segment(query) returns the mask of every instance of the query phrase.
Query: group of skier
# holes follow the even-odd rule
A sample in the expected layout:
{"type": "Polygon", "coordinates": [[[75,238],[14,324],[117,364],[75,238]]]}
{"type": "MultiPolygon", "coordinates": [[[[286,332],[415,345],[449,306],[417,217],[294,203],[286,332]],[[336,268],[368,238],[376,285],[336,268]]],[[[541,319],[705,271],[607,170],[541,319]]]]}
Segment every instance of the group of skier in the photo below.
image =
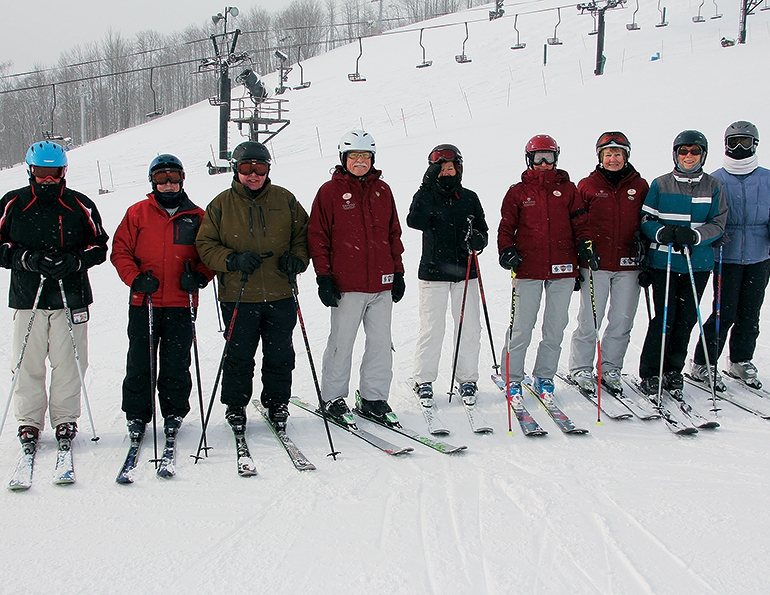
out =
{"type": "MultiPolygon", "coordinates": [[[[296,278],[313,260],[320,299],[330,310],[330,330],[323,358],[319,398],[324,414],[337,421],[348,419],[353,344],[362,323],[366,337],[355,405],[362,414],[383,422],[393,418],[388,401],[392,379],[391,312],[405,291],[401,229],[393,194],[374,165],[377,147],[370,133],[352,129],[338,143],[340,163],[317,192],[309,215],[292,193],[270,181],[271,155],[263,144],[247,140],[232,151],[233,182],[202,211],[185,194],[183,163],[170,153],[157,156],[149,167],[150,194],[129,208],[115,233],[110,260],[130,290],[126,375],[122,387],[122,405],[132,440],[140,439],[155,414],[156,390],[166,437],[174,437],[190,408],[191,362],[198,294],[215,276],[227,343],[219,368],[226,419],[237,435],[245,430],[246,407],[252,398],[256,350],[262,343],[261,404],[277,431],[285,431],[295,358],[292,340],[298,310],[296,278]]],[[[511,271],[514,286],[510,324],[502,354],[503,374],[511,399],[521,399],[527,350],[545,292],[542,335],[532,373],[533,389],[547,399],[553,391],[573,288],[581,293],[578,325],[571,338],[569,376],[584,391],[595,392],[599,382],[616,395],[622,391],[621,376],[641,289],[651,287],[654,308],[642,351],[638,387],[648,395],[680,388],[699,299],[714,270],[714,307],[688,371],[694,379],[725,389],[716,364],[732,327],[729,345],[730,372],[751,386],[761,387],[752,359],[759,330],[759,315],[770,272],[770,171],[757,165],[758,130],[753,124],[741,120],[726,128],[724,165],[711,176],[703,171],[709,146],[703,133],[689,129],[678,134],[673,143],[674,170],[647,183],[630,163],[631,143],[622,132],[604,132],[596,142],[597,167],[576,186],[558,165],[560,149],[553,137],[537,134],[525,146],[526,170],[503,198],[497,243],[500,266],[511,271]],[[596,357],[596,340],[602,345],[600,361],[596,357]]],[[[26,156],[30,185],[7,193],[0,203],[0,265],[12,270],[9,305],[14,309],[13,357],[16,362],[12,390],[22,446],[37,443],[47,410],[58,439],[71,440],[77,431],[83,375],[87,365],[87,323],[91,294],[87,269],[106,260],[108,238],[94,202],[66,186],[67,155],[59,145],[48,141],[32,144],[26,156]],[[46,358],[51,363],[50,389],[46,389],[46,358]]],[[[462,185],[463,157],[458,147],[442,143],[429,152],[427,170],[408,210],[407,225],[423,233],[418,275],[420,328],[414,358],[414,390],[425,408],[432,408],[449,299],[456,343],[452,378],[466,407],[476,404],[481,328],[478,253],[487,247],[489,230],[479,196],[462,185]]]]}

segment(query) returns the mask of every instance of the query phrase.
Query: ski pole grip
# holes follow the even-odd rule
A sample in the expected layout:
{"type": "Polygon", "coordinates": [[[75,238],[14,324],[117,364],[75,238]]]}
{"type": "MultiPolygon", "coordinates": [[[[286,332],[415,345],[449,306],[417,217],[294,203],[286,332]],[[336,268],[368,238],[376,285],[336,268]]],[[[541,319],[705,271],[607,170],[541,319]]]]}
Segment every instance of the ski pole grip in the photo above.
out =
{"type": "Polygon", "coordinates": [[[190,261],[185,261],[184,264],[184,270],[186,273],[190,273],[191,271],[191,265],[190,261]]]}

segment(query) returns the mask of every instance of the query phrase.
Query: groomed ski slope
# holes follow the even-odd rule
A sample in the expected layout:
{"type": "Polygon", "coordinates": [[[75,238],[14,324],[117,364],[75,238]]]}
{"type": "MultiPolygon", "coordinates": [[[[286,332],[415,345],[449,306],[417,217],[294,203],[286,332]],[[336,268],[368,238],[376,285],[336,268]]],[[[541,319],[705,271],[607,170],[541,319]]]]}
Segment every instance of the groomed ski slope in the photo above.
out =
{"type": "MultiPolygon", "coordinates": [[[[146,435],[133,486],[116,485],[115,478],[129,446],[119,395],[125,362],[128,291],[109,262],[90,271],[96,301],[91,309],[88,391],[100,441],[92,444],[85,408],[73,450],[78,483],[67,487],[51,485],[57,448],[49,428],[39,444],[32,489],[20,494],[0,488],[0,593],[125,594],[215,593],[453,595],[530,593],[639,594],[765,593],[770,540],[769,422],[724,403],[718,429],[683,438],[673,437],[660,421],[596,421],[596,410],[581,396],[562,387],[557,399],[564,410],[589,435],[564,436],[533,399],[526,404],[549,436],[524,439],[514,419],[513,436],[507,433],[506,404],[489,378],[492,360],[483,336],[479,408],[496,430],[491,436],[474,436],[457,399],[439,398],[451,443],[468,445],[467,452],[447,457],[416,444],[414,453],[392,458],[354,437],[333,429],[334,446],[342,453],[334,462],[319,418],[292,407],[288,433],[318,470],[299,473],[252,407],[246,435],[259,475],[239,478],[233,439],[217,401],[208,434],[209,458],[194,464],[200,428],[197,394],[179,435],[176,478],[159,480],[151,463],[152,435],[146,435]]],[[[560,164],[577,182],[595,167],[594,140],[603,130],[622,129],[633,142],[632,162],[648,181],[671,169],[671,141],[682,128],[702,129],[713,145],[705,169],[720,167],[723,128],[736,119],[751,119],[761,130],[760,164],[770,166],[770,115],[765,107],[770,81],[765,73],[770,40],[770,11],[751,16],[748,45],[721,48],[718,39],[737,35],[737,2],[719,2],[724,18],[712,21],[713,3],[704,4],[705,24],[691,23],[700,2],[667,2],[668,28],[654,28],[661,16],[650,1],[636,14],[641,31],[628,32],[633,7],[608,13],[605,76],[592,76],[595,51],[591,17],[565,7],[557,34],[565,45],[548,48],[548,66],[542,66],[543,43],[553,34],[556,12],[526,13],[558,4],[531,1],[505,7],[507,18],[520,11],[518,27],[528,48],[514,52],[513,18],[486,22],[488,6],[423,24],[461,23],[455,27],[425,30],[423,43],[433,67],[420,69],[419,25],[409,33],[366,39],[359,69],[368,81],[353,84],[357,43],[302,63],[311,89],[288,92],[291,125],[274,140],[273,182],[293,190],[306,209],[337,160],[336,144],[341,133],[362,124],[377,140],[376,163],[395,193],[403,225],[431,147],[443,141],[457,144],[465,156],[464,184],[480,194],[491,229],[496,230],[502,196],[524,168],[523,145],[535,133],[551,133],[562,146],[560,164]],[[466,54],[474,61],[458,65],[466,20],[470,21],[466,54]]],[[[189,197],[202,206],[229,184],[230,175],[208,177],[205,166],[216,143],[218,111],[205,102],[71,151],[68,184],[95,199],[111,236],[128,206],[148,192],[147,165],[158,152],[173,152],[186,164],[189,197]],[[97,159],[110,194],[98,196],[97,159]]],[[[391,403],[407,427],[428,430],[404,379],[410,375],[418,325],[416,275],[421,235],[404,229],[407,294],[394,309],[394,379],[391,403]]],[[[497,350],[509,319],[510,278],[498,265],[493,245],[480,258],[497,350]]],[[[202,293],[198,332],[206,404],[222,349],[212,289],[202,293]]],[[[317,298],[313,273],[300,276],[300,299],[317,367],[328,335],[328,313],[317,298]]],[[[299,328],[293,393],[312,402],[316,397],[299,328]]],[[[12,412],[0,438],[0,469],[6,481],[20,452],[12,412]]],[[[11,309],[3,309],[1,395],[5,399],[10,383],[11,309]]],[[[755,363],[770,384],[770,315],[765,314],[755,363]]],[[[647,316],[641,301],[626,366],[635,374],[647,316]]],[[[24,168],[0,171],[2,192],[27,183],[24,168]]],[[[451,341],[447,336],[436,393],[446,392],[451,363],[451,341]]],[[[362,426],[399,445],[412,446],[406,439],[362,422],[362,426]]],[[[8,272],[0,273],[0,295],[8,295],[8,272]]],[[[573,321],[566,334],[562,362],[566,364],[573,321]]],[[[693,403],[706,411],[705,397],[693,390],[693,403]]],[[[231,147],[241,140],[233,127],[231,147]]],[[[702,300],[707,315],[711,293],[702,300]]]]}

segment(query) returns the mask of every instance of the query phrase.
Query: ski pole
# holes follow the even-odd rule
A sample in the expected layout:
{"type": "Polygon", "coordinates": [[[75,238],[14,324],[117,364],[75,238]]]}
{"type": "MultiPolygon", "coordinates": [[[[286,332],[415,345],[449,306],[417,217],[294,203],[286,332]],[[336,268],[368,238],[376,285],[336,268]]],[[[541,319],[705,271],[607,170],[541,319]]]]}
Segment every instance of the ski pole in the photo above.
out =
{"type": "Polygon", "coordinates": [[[663,372],[665,352],[666,334],[666,330],[668,314],[668,307],[670,288],[673,243],[668,244],[665,288],[663,318],[663,324],[661,340],[661,346],[658,381],[657,404],[658,409],[662,409],[662,394],[663,372]]]}
{"type": "Polygon", "coordinates": [[[701,342],[704,352],[705,363],[707,367],[713,406],[711,410],[715,415],[719,410],[716,405],[715,380],[712,376],[710,360],[699,303],[692,264],[689,245],[684,245],[684,251],[688,267],[689,277],[693,294],[694,303],[698,322],[701,342]]]}
{"type": "MultiPolygon", "coordinates": [[[[150,395],[152,406],[153,440],[154,452],[154,459],[152,460],[157,470],[160,459],[158,455],[157,424],[156,389],[155,356],[155,346],[153,326],[153,310],[151,294],[147,294],[147,300],[148,311],[149,361],[150,387],[150,395]]],[[[153,271],[147,271],[146,275],[150,276],[153,271]]]]}
{"type": "Polygon", "coordinates": [[[73,324],[71,312],[67,300],[62,278],[58,281],[62,302],[65,310],[67,323],[73,349],[74,356],[79,376],[83,396],[87,412],[92,433],[91,440],[95,442],[100,439],[96,434],[85,382],[84,375],[74,334],[73,324]]]}
{"type": "Polygon", "coordinates": [[[219,328],[219,332],[222,333],[224,332],[219,304],[217,288],[217,284],[212,282],[213,294],[214,292],[215,303],[214,301],[216,311],[219,328]]]}
{"type": "Polygon", "coordinates": [[[720,337],[721,315],[722,274],[723,254],[723,248],[720,244],[719,251],[717,283],[717,295],[715,315],[715,354],[716,360],[714,364],[715,366],[714,380],[716,380],[716,367],[718,366],[720,337]]]}
{"type": "Polygon", "coordinates": [[[42,274],[39,285],[32,308],[32,313],[21,345],[19,357],[12,376],[12,381],[9,392],[2,419],[0,423],[0,435],[2,435],[3,428],[6,420],[13,394],[20,370],[25,352],[37,311],[44,284],[46,278],[42,274]]]}
{"type": "MultiPolygon", "coordinates": [[[[459,354],[462,328],[464,319],[464,315],[470,271],[473,253],[469,251],[468,255],[463,293],[459,318],[457,325],[457,336],[450,382],[449,397],[449,401],[451,404],[454,388],[454,382],[459,354]]],[[[472,224],[473,216],[469,215],[467,219],[468,223],[468,227],[465,238],[466,244],[468,243],[472,230],[472,224]]]]}
{"type": "Polygon", "coordinates": [[[341,453],[335,450],[332,439],[326,411],[326,406],[323,400],[314,362],[312,356],[310,345],[299,302],[296,284],[296,274],[289,275],[289,281],[298,316],[299,321],[312,375],[322,417],[331,451],[326,455],[332,457],[336,462],[336,456],[341,453]]]}
{"type": "Polygon", "coordinates": [[[594,327],[596,336],[597,354],[597,425],[601,425],[601,392],[602,376],[601,365],[602,363],[601,342],[598,322],[597,319],[597,311],[595,298],[595,294],[593,270],[589,266],[589,290],[592,309],[594,327]]]}
{"type": "Polygon", "coordinates": [[[477,253],[474,249],[472,252],[479,285],[480,295],[487,329],[488,333],[493,360],[493,367],[495,374],[499,374],[500,370],[500,367],[497,362],[495,348],[494,350],[493,338],[490,321],[482,280],[477,253]]]}
{"type": "Polygon", "coordinates": [[[511,298],[511,312],[508,333],[506,340],[506,360],[505,364],[506,374],[505,384],[506,390],[506,399],[508,404],[507,413],[509,435],[512,435],[512,421],[511,410],[512,398],[510,392],[510,342],[513,330],[515,314],[516,298],[516,273],[511,269],[511,283],[512,287],[511,298]]]}
{"type": "Polygon", "coordinates": [[[206,432],[213,407],[214,400],[223,369],[234,328],[235,323],[242,298],[249,275],[243,271],[241,278],[241,284],[230,321],[225,336],[225,343],[216,376],[210,400],[209,401],[205,419],[203,424],[202,431],[197,450],[195,455],[191,455],[195,460],[196,465],[201,458],[200,454],[206,439],[206,432]]]}
{"type": "Polygon", "coordinates": [[[645,300],[648,317],[648,324],[652,319],[652,312],[651,308],[650,297],[649,286],[647,286],[643,288],[644,290],[645,300]]]}
{"type": "MultiPolygon", "coordinates": [[[[198,395],[200,415],[202,427],[204,422],[204,405],[203,401],[201,375],[197,340],[196,321],[196,313],[194,305],[194,296],[192,291],[188,291],[190,313],[192,330],[194,362],[195,366],[197,391],[198,395]]],[[[189,261],[184,261],[184,268],[185,272],[191,272],[191,265],[189,261]]],[[[208,449],[206,437],[204,435],[204,443],[203,450],[207,456],[208,449]]]]}

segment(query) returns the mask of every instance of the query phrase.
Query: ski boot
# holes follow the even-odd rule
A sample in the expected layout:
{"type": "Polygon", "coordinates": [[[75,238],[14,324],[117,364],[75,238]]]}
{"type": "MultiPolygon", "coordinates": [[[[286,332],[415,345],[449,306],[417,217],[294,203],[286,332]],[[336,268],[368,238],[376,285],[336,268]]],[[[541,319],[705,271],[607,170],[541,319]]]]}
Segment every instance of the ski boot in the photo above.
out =
{"type": "Polygon", "coordinates": [[[394,425],[398,423],[397,418],[388,404],[386,400],[368,400],[361,397],[358,405],[360,410],[364,415],[372,418],[382,423],[389,425],[394,425]]]}
{"type": "Polygon", "coordinates": [[[621,395],[623,392],[622,378],[620,369],[611,369],[602,373],[602,383],[612,395],[621,395]]]}
{"type": "Polygon", "coordinates": [[[278,432],[285,432],[289,415],[288,407],[286,403],[272,403],[268,408],[268,416],[270,421],[278,432]]]}
{"type": "Polygon", "coordinates": [[[354,424],[351,412],[343,396],[342,396],[325,403],[325,410],[329,418],[343,425],[350,425],[354,424]]]}
{"type": "Polygon", "coordinates": [[[727,388],[723,381],[721,376],[715,366],[712,365],[709,374],[709,368],[704,364],[698,364],[692,360],[691,365],[690,376],[695,380],[704,384],[709,387],[712,378],[714,382],[714,389],[718,392],[725,392],[727,388]]]}
{"type": "Polygon", "coordinates": [[[581,369],[575,371],[570,374],[571,378],[583,392],[590,394],[594,394],[598,391],[591,370],[585,369],[581,369]]]}
{"type": "Polygon", "coordinates": [[[228,405],[226,411],[225,417],[232,429],[234,433],[244,433],[247,420],[245,406],[228,405]]]}
{"type": "Polygon", "coordinates": [[[176,436],[182,423],[183,418],[179,416],[174,415],[170,415],[165,418],[164,423],[164,433],[167,438],[172,438],[176,436]]]}
{"type": "Polygon", "coordinates": [[[462,399],[466,406],[472,407],[476,404],[477,384],[474,382],[463,382],[459,384],[459,392],[462,399]]]}
{"type": "Polygon", "coordinates": [[[758,377],[758,371],[755,365],[750,361],[745,361],[743,362],[730,362],[729,372],[737,378],[744,382],[748,386],[757,389],[762,389],[762,384],[758,377]]]}
{"type": "Polygon", "coordinates": [[[432,384],[431,382],[425,382],[423,383],[416,383],[413,389],[420,400],[421,405],[426,408],[431,408],[434,403],[434,396],[432,384]]]}

